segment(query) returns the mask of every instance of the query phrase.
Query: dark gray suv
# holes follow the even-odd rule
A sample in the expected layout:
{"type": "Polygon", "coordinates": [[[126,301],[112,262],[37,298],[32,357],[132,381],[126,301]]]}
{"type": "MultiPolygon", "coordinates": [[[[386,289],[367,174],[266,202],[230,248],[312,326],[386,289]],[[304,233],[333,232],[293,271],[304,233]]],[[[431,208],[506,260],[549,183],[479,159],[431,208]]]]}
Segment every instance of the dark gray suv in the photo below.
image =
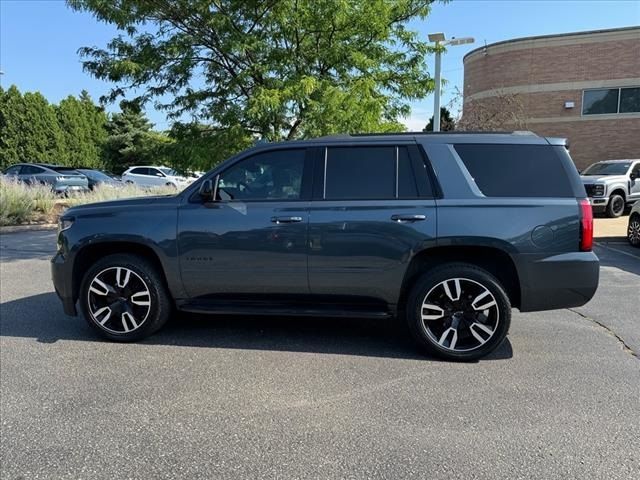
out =
{"type": "Polygon", "coordinates": [[[405,320],[419,345],[432,354],[455,360],[478,359],[495,349],[508,333],[512,306],[523,312],[581,306],[591,299],[598,285],[599,263],[592,251],[592,213],[582,184],[562,139],[544,138],[529,134],[455,134],[352,135],[257,146],[226,161],[177,195],[116,201],[71,208],[60,221],[59,251],[52,261],[53,282],[67,314],[76,315],[76,303],[94,330],[113,341],[135,341],[156,332],[168,319],[175,306],[180,311],[205,313],[397,318],[405,320]]]}

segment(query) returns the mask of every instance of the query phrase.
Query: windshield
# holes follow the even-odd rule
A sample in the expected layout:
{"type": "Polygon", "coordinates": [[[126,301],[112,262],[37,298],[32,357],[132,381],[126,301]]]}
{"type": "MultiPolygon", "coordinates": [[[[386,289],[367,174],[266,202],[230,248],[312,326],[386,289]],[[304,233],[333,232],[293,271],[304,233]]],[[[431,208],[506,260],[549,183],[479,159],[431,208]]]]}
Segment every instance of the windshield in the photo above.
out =
{"type": "Polygon", "coordinates": [[[113,178],[100,171],[94,170],[80,170],[81,172],[82,173],[93,180],[105,182],[112,182],[113,178]]]}
{"type": "Polygon", "coordinates": [[[178,174],[175,170],[168,168],[164,167],[159,168],[159,170],[163,173],[168,176],[178,176],[178,174]]]}
{"type": "Polygon", "coordinates": [[[582,175],[624,175],[628,170],[632,162],[600,162],[590,166],[582,172],[582,175]]]}

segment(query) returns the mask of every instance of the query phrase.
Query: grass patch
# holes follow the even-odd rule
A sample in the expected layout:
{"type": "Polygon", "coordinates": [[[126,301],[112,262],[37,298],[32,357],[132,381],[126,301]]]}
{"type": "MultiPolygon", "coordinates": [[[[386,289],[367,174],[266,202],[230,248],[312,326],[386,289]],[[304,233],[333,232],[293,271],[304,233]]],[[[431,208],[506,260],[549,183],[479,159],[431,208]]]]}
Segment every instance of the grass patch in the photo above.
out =
{"type": "Polygon", "coordinates": [[[99,187],[92,191],[84,193],[79,193],[69,197],[59,197],[48,187],[44,185],[35,185],[31,186],[9,179],[0,177],[0,226],[40,223],[55,223],[59,215],[67,208],[73,206],[117,199],[154,195],[175,194],[177,190],[167,187],[160,187],[152,189],[145,189],[132,185],[124,185],[120,188],[104,187],[99,187]]]}

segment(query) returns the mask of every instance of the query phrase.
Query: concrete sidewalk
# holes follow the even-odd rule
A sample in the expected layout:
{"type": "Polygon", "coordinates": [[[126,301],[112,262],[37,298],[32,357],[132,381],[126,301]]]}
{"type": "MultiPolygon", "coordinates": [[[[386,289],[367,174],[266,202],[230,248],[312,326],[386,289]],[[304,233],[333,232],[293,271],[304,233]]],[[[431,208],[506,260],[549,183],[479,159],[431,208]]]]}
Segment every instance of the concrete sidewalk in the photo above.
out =
{"type": "Polygon", "coordinates": [[[626,239],[629,216],[626,215],[618,218],[594,218],[594,237],[601,240],[612,239],[626,239]]]}

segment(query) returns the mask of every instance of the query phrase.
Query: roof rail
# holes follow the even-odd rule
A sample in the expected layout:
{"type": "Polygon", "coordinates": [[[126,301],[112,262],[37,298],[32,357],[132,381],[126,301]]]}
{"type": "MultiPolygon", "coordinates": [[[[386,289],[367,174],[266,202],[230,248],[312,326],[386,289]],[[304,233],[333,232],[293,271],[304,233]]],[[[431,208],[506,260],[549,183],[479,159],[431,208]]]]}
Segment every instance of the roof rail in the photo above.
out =
{"type": "MultiPolygon", "coordinates": [[[[383,136],[392,135],[396,136],[409,135],[439,135],[443,134],[447,135],[462,134],[483,134],[487,135],[498,134],[526,135],[537,136],[534,132],[528,131],[476,131],[470,130],[468,131],[462,130],[455,131],[426,132],[421,131],[417,132],[391,132],[369,133],[362,133],[342,135],[337,136],[365,137],[370,136],[383,136]]],[[[336,137],[335,135],[330,137],[336,137]]]]}

